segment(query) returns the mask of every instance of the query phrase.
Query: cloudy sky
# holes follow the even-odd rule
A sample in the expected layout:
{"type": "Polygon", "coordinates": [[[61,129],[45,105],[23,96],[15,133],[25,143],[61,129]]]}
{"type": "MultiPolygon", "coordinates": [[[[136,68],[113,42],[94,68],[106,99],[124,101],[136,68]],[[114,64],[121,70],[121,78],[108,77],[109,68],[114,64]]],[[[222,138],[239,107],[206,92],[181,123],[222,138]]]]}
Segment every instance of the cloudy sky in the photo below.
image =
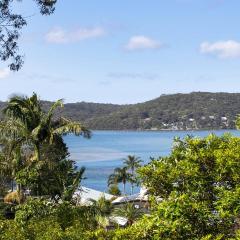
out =
{"type": "Polygon", "coordinates": [[[6,100],[10,94],[15,93],[31,94],[33,91],[38,93],[42,99],[55,100],[59,98],[64,98],[66,102],[86,101],[112,103],[134,103],[152,99],[162,94],[197,91],[217,91],[240,92],[240,0],[123,0],[119,1],[101,0],[58,0],[55,13],[49,17],[41,16],[31,0],[27,0],[17,4],[14,9],[28,16],[28,25],[23,32],[20,45],[25,57],[25,65],[18,73],[10,73],[4,64],[0,63],[0,100],[6,100]]]}

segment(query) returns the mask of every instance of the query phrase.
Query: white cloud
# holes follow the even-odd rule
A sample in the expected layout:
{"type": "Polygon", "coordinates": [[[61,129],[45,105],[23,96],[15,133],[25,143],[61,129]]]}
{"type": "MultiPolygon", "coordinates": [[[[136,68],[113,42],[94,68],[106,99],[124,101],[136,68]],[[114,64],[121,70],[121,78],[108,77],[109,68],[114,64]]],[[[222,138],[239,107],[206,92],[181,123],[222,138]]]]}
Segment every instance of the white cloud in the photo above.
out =
{"type": "Polygon", "coordinates": [[[157,49],[161,47],[162,47],[162,43],[159,42],[155,40],[145,36],[134,36],[130,38],[129,41],[125,47],[125,49],[129,50],[130,51],[138,50],[149,49],[157,49]]]}
{"type": "Polygon", "coordinates": [[[4,79],[8,77],[10,74],[10,70],[7,68],[2,68],[4,69],[0,69],[0,79],[4,79]]]}
{"type": "Polygon", "coordinates": [[[93,28],[79,28],[71,31],[67,31],[61,28],[55,28],[51,30],[46,34],[45,39],[47,42],[51,43],[55,43],[60,44],[78,42],[87,39],[93,38],[97,38],[102,36],[106,33],[104,29],[100,27],[95,27],[93,28]]]}
{"type": "Polygon", "coordinates": [[[229,41],[219,41],[214,43],[204,42],[200,45],[200,49],[201,53],[206,54],[210,54],[215,55],[220,58],[239,58],[240,56],[240,42],[235,41],[231,40],[227,40],[229,41]]]}

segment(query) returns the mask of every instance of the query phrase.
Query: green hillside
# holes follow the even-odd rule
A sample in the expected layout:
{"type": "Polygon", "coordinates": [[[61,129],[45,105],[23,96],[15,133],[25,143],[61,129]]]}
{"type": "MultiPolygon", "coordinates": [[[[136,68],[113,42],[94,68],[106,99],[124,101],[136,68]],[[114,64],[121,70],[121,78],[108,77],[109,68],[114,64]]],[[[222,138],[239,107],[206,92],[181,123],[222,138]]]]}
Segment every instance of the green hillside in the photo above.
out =
{"type": "Polygon", "coordinates": [[[154,130],[159,129],[177,129],[181,130],[190,129],[228,129],[235,128],[235,124],[234,122],[237,114],[240,113],[240,93],[212,93],[194,92],[196,93],[184,94],[163,95],[156,99],[143,103],[126,106],[121,109],[111,113],[107,116],[98,117],[86,120],[86,124],[93,129],[150,129],[154,130]]]}
{"type": "MultiPolygon", "coordinates": [[[[235,128],[235,122],[236,116],[240,111],[240,93],[219,93],[197,92],[186,94],[182,94],[162,95],[158,98],[143,103],[128,105],[101,104],[97,103],[87,103],[85,102],[65,104],[65,107],[62,111],[65,116],[74,120],[79,120],[85,123],[90,129],[137,130],[141,129],[148,130],[166,129],[170,130],[201,129],[230,129],[235,128]]],[[[47,108],[50,104],[50,102],[43,102],[44,107],[47,108]]],[[[0,102],[0,109],[4,103],[0,102]]]]}

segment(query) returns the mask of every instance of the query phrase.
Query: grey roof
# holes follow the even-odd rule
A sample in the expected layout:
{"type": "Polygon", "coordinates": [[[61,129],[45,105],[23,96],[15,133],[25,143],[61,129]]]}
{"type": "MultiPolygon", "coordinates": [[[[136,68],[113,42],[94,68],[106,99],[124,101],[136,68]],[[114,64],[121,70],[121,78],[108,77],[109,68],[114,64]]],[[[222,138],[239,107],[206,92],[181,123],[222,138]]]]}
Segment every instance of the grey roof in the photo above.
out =
{"type": "Polygon", "coordinates": [[[91,204],[91,201],[88,199],[98,200],[103,196],[108,200],[110,200],[115,196],[110,194],[102,192],[89,188],[85,187],[81,187],[81,189],[74,192],[73,199],[76,199],[78,204],[82,204],[87,205],[91,204]]]}
{"type": "Polygon", "coordinates": [[[112,202],[113,204],[117,204],[129,202],[138,201],[148,201],[148,197],[147,190],[148,189],[142,188],[139,193],[131,195],[125,196],[121,196],[117,198],[113,201],[112,202]]]}

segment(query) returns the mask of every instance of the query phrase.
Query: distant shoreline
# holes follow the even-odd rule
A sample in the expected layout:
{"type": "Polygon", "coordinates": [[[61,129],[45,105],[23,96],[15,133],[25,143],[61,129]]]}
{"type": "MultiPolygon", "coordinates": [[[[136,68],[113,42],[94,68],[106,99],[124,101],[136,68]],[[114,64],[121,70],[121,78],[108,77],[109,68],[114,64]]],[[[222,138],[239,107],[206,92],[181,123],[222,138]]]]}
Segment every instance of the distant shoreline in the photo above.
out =
{"type": "Polygon", "coordinates": [[[235,128],[236,129],[196,129],[180,130],[164,129],[152,130],[148,130],[144,129],[140,130],[132,129],[91,129],[89,130],[93,132],[100,131],[106,131],[113,132],[111,131],[128,132],[191,132],[208,131],[232,131],[237,130],[235,131],[239,130],[235,128]]]}

